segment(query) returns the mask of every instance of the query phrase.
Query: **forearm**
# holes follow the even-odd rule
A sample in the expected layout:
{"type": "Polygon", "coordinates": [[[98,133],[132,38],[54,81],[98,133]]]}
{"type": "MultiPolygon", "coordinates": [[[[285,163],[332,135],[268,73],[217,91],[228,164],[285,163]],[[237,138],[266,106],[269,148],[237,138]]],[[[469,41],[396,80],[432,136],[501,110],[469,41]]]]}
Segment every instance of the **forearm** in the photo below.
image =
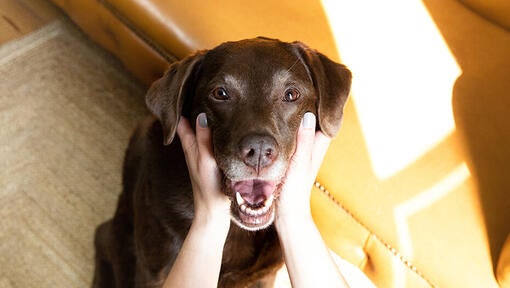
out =
{"type": "Polygon", "coordinates": [[[192,288],[197,287],[216,287],[218,282],[219,272],[220,272],[223,248],[228,231],[228,227],[222,222],[210,219],[199,220],[195,219],[186,238],[167,278],[164,285],[165,288],[175,287],[184,288],[188,287],[192,288]]]}
{"type": "Polygon", "coordinates": [[[320,234],[313,221],[311,215],[301,215],[297,217],[280,218],[275,221],[284,255],[285,261],[293,287],[297,288],[302,287],[348,287],[341,273],[338,269],[329,252],[320,234]]]}

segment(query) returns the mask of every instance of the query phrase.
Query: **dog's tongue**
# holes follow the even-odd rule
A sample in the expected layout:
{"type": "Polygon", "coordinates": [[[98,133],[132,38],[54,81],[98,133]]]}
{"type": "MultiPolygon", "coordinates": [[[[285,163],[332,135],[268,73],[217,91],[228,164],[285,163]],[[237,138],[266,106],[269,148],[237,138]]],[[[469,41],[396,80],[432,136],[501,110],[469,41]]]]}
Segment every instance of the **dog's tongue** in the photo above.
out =
{"type": "Polygon", "coordinates": [[[242,197],[245,201],[251,205],[259,204],[263,202],[270,197],[270,196],[276,189],[276,183],[270,181],[254,180],[249,180],[245,181],[235,182],[233,186],[234,193],[239,192],[242,197]]]}

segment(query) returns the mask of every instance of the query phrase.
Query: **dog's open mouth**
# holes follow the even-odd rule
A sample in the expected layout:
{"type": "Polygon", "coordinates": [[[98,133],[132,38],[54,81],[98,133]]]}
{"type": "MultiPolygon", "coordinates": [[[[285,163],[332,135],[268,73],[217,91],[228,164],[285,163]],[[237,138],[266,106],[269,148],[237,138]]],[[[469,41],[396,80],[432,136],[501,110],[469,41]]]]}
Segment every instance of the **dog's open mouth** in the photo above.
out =
{"type": "Polygon", "coordinates": [[[267,181],[256,179],[251,180],[246,180],[231,183],[231,188],[234,195],[234,200],[231,207],[234,221],[240,226],[245,229],[254,231],[266,228],[274,221],[274,202],[279,185],[279,181],[267,181]]]}

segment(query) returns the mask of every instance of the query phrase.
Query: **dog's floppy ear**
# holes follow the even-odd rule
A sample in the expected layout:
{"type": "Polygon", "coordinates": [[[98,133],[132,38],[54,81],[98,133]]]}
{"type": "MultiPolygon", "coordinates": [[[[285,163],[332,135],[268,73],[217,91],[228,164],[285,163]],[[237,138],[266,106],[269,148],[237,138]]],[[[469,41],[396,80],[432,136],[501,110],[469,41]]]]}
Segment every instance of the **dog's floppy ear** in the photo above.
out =
{"type": "Polygon", "coordinates": [[[175,135],[178,123],[183,107],[185,101],[191,101],[191,99],[185,100],[188,97],[192,97],[192,93],[191,84],[195,67],[197,67],[206,51],[200,51],[193,55],[172,64],[170,66],[163,76],[152,84],[146,95],[146,104],[149,109],[160,121],[163,128],[164,138],[164,144],[167,145],[171,143],[175,135]]]}
{"type": "Polygon", "coordinates": [[[311,49],[301,42],[294,42],[293,45],[297,50],[301,58],[308,70],[312,79],[316,92],[318,98],[317,101],[318,119],[319,127],[328,137],[334,137],[337,133],[340,127],[343,114],[343,108],[349,95],[351,84],[351,80],[352,76],[350,71],[345,65],[339,64],[331,60],[326,56],[316,51],[311,49]]]}

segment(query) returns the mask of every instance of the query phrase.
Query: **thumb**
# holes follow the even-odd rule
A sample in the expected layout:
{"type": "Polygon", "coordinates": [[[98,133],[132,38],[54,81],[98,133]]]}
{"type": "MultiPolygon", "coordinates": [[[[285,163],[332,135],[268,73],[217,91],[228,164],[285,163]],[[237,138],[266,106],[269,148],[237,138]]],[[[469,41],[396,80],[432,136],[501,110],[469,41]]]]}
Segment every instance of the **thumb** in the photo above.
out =
{"type": "Polygon", "coordinates": [[[304,116],[298,131],[297,138],[296,150],[293,156],[293,162],[305,163],[309,163],[311,156],[311,152],[313,148],[315,134],[316,120],[315,116],[312,112],[307,112],[304,116]]]}
{"type": "Polygon", "coordinates": [[[198,149],[199,157],[202,161],[206,161],[205,163],[211,164],[216,163],[214,159],[212,145],[211,130],[208,126],[206,113],[202,113],[197,116],[196,134],[196,138],[198,149]]]}

